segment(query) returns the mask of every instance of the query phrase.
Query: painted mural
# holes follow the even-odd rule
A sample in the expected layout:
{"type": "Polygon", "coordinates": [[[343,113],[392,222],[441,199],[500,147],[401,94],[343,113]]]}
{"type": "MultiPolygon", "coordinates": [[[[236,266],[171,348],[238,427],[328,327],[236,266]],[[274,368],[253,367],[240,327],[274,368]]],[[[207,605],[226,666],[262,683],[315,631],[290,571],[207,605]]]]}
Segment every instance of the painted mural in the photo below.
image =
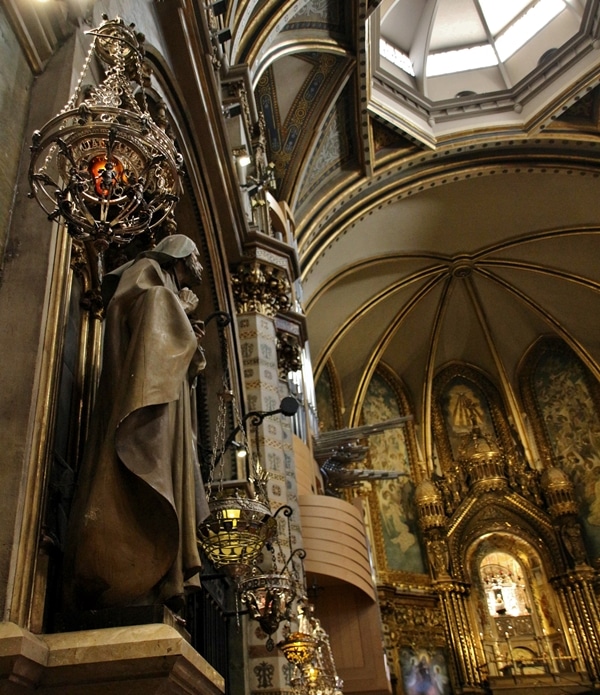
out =
{"type": "Polygon", "coordinates": [[[319,427],[321,431],[331,431],[337,429],[336,424],[334,400],[332,390],[332,385],[329,376],[328,370],[324,369],[315,385],[315,390],[317,409],[319,416],[319,427]]]}
{"type": "MultiPolygon", "coordinates": [[[[405,475],[396,479],[376,482],[375,487],[388,570],[421,573],[425,571],[423,560],[416,534],[417,525],[414,501],[414,486],[410,479],[409,451],[407,446],[405,429],[400,427],[369,437],[371,465],[374,470],[394,470],[405,475]]],[[[380,376],[375,374],[370,383],[363,408],[364,424],[376,424],[403,415],[399,407],[396,395],[390,385],[380,376]]]]}
{"type": "Polygon", "coordinates": [[[538,363],[534,376],[534,391],[548,440],[556,460],[570,477],[575,487],[577,496],[581,501],[581,514],[590,548],[594,557],[600,557],[600,418],[588,386],[585,369],[575,356],[564,352],[546,354],[538,363]]]}
{"type": "Polygon", "coordinates": [[[477,427],[485,434],[495,435],[494,429],[485,395],[473,382],[461,376],[456,376],[449,382],[442,396],[442,411],[454,460],[457,460],[460,448],[471,431],[473,427],[477,427]]]}

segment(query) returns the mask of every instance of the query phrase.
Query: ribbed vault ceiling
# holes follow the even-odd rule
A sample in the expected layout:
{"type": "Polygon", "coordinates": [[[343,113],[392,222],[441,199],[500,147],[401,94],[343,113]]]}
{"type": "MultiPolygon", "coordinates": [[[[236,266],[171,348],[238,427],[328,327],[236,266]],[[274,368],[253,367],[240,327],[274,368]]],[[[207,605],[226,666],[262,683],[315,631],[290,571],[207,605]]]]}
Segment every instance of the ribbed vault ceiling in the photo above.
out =
{"type": "Polygon", "coordinates": [[[306,274],[305,284],[312,351],[318,368],[331,358],[340,377],[344,400],[356,419],[372,369],[382,360],[401,376],[408,388],[417,412],[423,411],[430,377],[447,362],[460,361],[481,367],[497,383],[515,389],[519,362],[539,334],[557,333],[570,343],[600,376],[595,362],[600,358],[600,331],[597,322],[589,319],[600,309],[598,269],[600,202],[595,200],[598,182],[594,176],[574,177],[561,172],[533,175],[524,171],[465,179],[389,204],[343,231],[323,252],[317,265],[306,274]]]}

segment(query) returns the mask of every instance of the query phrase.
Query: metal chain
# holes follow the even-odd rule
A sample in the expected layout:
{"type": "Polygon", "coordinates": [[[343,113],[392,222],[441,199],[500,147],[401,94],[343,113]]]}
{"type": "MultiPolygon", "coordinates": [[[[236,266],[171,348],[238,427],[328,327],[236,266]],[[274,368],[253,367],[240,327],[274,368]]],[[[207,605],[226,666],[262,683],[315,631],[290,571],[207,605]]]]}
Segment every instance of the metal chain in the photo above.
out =
{"type": "Polygon", "coordinates": [[[223,390],[219,395],[219,403],[215,435],[210,463],[209,474],[207,484],[207,495],[209,499],[213,488],[214,473],[218,462],[220,468],[219,485],[218,492],[220,493],[222,489],[224,470],[224,459],[226,416],[226,396],[229,392],[225,375],[223,378],[223,390]]]}
{"type": "Polygon", "coordinates": [[[57,115],[60,115],[74,108],[75,108],[76,102],[79,97],[84,79],[86,75],[95,49],[97,37],[94,36],[86,57],[76,85],[72,95],[67,103],[57,115]]]}

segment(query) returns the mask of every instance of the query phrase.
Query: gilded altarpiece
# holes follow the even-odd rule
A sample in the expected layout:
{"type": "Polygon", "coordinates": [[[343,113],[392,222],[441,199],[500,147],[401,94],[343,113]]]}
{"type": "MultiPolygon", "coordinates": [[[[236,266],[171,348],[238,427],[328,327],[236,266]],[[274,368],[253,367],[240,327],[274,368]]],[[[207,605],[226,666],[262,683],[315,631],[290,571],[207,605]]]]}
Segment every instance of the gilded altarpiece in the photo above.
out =
{"type": "MultiPolygon", "coordinates": [[[[433,393],[433,428],[439,460],[438,470],[420,483],[416,493],[421,527],[427,549],[433,587],[444,610],[451,678],[458,689],[505,689],[510,680],[517,692],[527,692],[530,685],[548,685],[560,681],[566,693],[573,683],[597,679],[598,610],[591,586],[595,573],[587,562],[576,517],[577,506],[573,488],[546,439],[546,451],[542,466],[532,466],[496,386],[481,371],[464,364],[450,364],[435,377],[433,393]]],[[[525,365],[528,413],[540,414],[561,398],[561,391],[547,391],[546,401],[535,391],[559,378],[564,389],[582,387],[582,371],[569,372],[574,359],[540,361],[548,371],[538,370],[533,350],[525,365]]],[[[558,409],[565,417],[569,407],[558,409]]]]}
{"type": "Polygon", "coordinates": [[[537,446],[546,465],[559,465],[568,475],[574,486],[579,505],[586,543],[591,556],[597,562],[600,557],[600,386],[577,356],[561,340],[546,338],[537,342],[532,348],[524,361],[521,373],[521,387],[526,410],[532,417],[532,424],[537,446]]]}
{"type": "Polygon", "coordinates": [[[422,592],[418,595],[387,587],[380,588],[379,597],[383,625],[384,639],[389,666],[393,679],[399,681],[395,691],[407,695],[414,695],[419,692],[427,692],[424,687],[428,682],[430,695],[449,695],[451,689],[448,671],[446,642],[444,628],[444,618],[436,598],[431,592],[422,592]]]}

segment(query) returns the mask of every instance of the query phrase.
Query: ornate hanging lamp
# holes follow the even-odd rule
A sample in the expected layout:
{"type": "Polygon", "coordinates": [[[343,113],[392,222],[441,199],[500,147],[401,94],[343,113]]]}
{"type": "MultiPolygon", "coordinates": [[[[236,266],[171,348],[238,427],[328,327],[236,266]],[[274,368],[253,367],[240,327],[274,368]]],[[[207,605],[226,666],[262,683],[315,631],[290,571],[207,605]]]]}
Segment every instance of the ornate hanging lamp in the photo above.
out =
{"type": "Polygon", "coordinates": [[[291,604],[296,596],[292,579],[285,574],[271,573],[264,574],[253,574],[240,582],[239,589],[243,602],[247,604],[252,618],[258,622],[262,629],[268,636],[266,647],[270,652],[274,645],[272,636],[282,621],[288,617],[291,604]]]}
{"type": "Polygon", "coordinates": [[[317,641],[312,634],[312,606],[302,599],[301,599],[298,606],[297,625],[297,630],[288,632],[285,636],[277,645],[284,654],[285,658],[293,665],[300,668],[311,663],[315,656],[318,646],[317,641]]]}
{"type": "Polygon", "coordinates": [[[277,523],[272,516],[266,493],[266,473],[258,466],[248,461],[249,446],[241,416],[226,373],[223,380],[223,389],[220,395],[216,431],[210,466],[210,477],[208,481],[208,496],[210,515],[198,526],[198,543],[216,568],[226,568],[236,581],[247,575],[266,543],[275,536],[277,523]],[[244,455],[247,471],[245,479],[234,481],[233,489],[224,480],[225,454],[232,448],[244,455]],[[228,408],[232,409],[235,427],[229,437],[224,437],[228,408]],[[219,478],[217,482],[212,479],[219,468],[219,478]]]}
{"type": "Polygon", "coordinates": [[[266,417],[278,414],[295,414],[299,404],[292,398],[284,398],[279,409],[271,411],[250,411],[242,419],[226,374],[220,399],[216,433],[210,466],[210,478],[208,482],[208,489],[210,516],[198,526],[198,542],[216,568],[226,568],[237,582],[249,575],[264,546],[276,536],[277,522],[271,511],[266,488],[268,474],[261,466],[256,455],[245,457],[246,467],[244,479],[225,483],[224,478],[224,457],[228,450],[235,449],[240,453],[247,453],[250,449],[245,430],[245,422],[251,417],[256,429],[266,417]],[[235,427],[229,436],[225,438],[225,425],[228,407],[233,407],[235,427]],[[218,483],[212,482],[216,468],[221,468],[218,483]],[[292,413],[291,400],[295,406],[292,413]]]}
{"type": "MultiPolygon", "coordinates": [[[[300,577],[294,565],[294,558],[304,559],[305,551],[301,548],[296,548],[291,553],[281,571],[264,572],[256,567],[252,568],[252,573],[238,584],[238,590],[242,600],[248,607],[251,617],[257,621],[268,637],[266,644],[266,649],[270,651],[275,647],[272,637],[283,620],[290,620],[292,603],[299,595],[300,577]]],[[[291,548],[292,543],[290,521],[292,507],[284,505],[277,510],[273,516],[275,519],[281,511],[288,518],[288,541],[291,548]]],[[[273,560],[276,565],[275,553],[273,553],[273,560]]],[[[278,537],[275,541],[279,546],[278,537]]],[[[283,555],[280,548],[280,555],[283,555]]]]}
{"type": "Polygon", "coordinates": [[[291,633],[277,645],[281,650],[288,661],[295,666],[301,667],[310,663],[314,657],[317,647],[316,641],[310,634],[298,631],[291,633]]]}
{"type": "Polygon", "coordinates": [[[93,241],[99,253],[113,243],[127,243],[135,236],[152,228],[164,220],[178,200],[182,159],[172,139],[153,120],[148,110],[143,85],[143,37],[134,31],[134,25],[126,26],[122,19],[107,20],[97,28],[89,32],[94,37],[75,91],[61,112],[33,134],[29,173],[30,197],[35,197],[51,220],[65,219],[70,236],[82,241],[93,241]],[[106,68],[104,80],[83,96],[82,84],[94,54],[106,68]]]}
{"type": "Polygon", "coordinates": [[[343,682],[337,674],[328,634],[322,627],[319,620],[313,615],[313,606],[302,599],[299,606],[298,619],[298,631],[291,633],[277,645],[283,651],[286,658],[294,667],[294,673],[291,680],[295,695],[342,695],[343,682]]]}
{"type": "Polygon", "coordinates": [[[199,527],[198,532],[200,545],[216,568],[226,568],[235,579],[239,579],[247,575],[264,546],[273,536],[276,530],[276,525],[267,504],[263,500],[233,495],[226,496],[209,500],[210,515],[199,527]]]}

